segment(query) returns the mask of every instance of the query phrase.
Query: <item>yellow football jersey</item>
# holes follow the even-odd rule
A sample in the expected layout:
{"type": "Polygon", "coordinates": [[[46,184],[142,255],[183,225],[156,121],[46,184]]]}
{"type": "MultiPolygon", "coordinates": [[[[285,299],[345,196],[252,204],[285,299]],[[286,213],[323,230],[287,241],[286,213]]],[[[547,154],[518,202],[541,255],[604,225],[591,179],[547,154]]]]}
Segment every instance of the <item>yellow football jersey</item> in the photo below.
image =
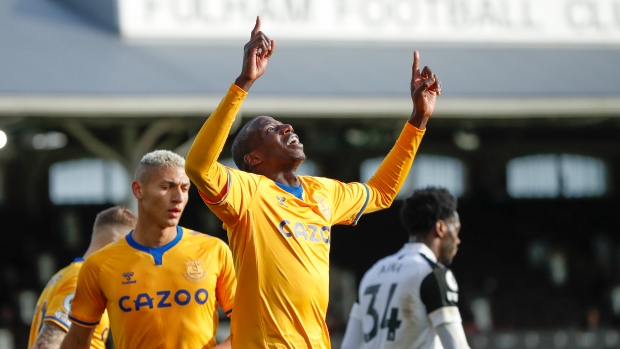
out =
{"type": "Polygon", "coordinates": [[[223,203],[210,207],[224,221],[235,260],[240,291],[237,295],[231,331],[234,348],[276,348],[279,343],[288,348],[329,348],[329,335],[325,320],[328,303],[329,281],[329,256],[331,233],[331,226],[338,223],[352,223],[362,212],[368,196],[366,187],[362,184],[346,184],[324,178],[300,177],[303,189],[303,201],[287,192],[265,177],[230,169],[230,194],[223,203]],[[230,217],[231,210],[242,213],[240,217],[230,217]]]}
{"type": "Polygon", "coordinates": [[[134,241],[130,232],[125,238],[107,246],[89,257],[81,269],[70,319],[74,324],[87,327],[95,326],[106,308],[109,314],[115,347],[119,349],[152,348],[187,349],[210,348],[216,345],[215,337],[218,324],[218,303],[230,317],[232,311],[236,286],[236,281],[230,250],[222,240],[208,235],[185,229],[178,226],[176,238],[165,246],[154,248],[143,247],[134,241]]]}
{"type": "Polygon", "coordinates": [[[237,273],[239,288],[235,302],[235,312],[231,320],[231,336],[233,349],[278,348],[331,348],[325,319],[328,303],[329,281],[329,254],[332,224],[355,224],[361,215],[389,207],[404,182],[424,132],[407,123],[396,144],[371,180],[366,183],[344,183],[326,178],[298,176],[301,183],[301,199],[267,177],[227,168],[216,162],[235,117],[246,95],[245,91],[233,84],[228,93],[203,126],[196,138],[187,158],[186,171],[199,190],[208,207],[222,220],[227,231],[237,273]]]}
{"type": "MultiPolygon", "coordinates": [[[[78,277],[78,273],[83,263],[84,259],[80,258],[76,258],[73,263],[61,270],[52,277],[44,289],[37,303],[35,312],[31,327],[29,338],[28,348],[31,348],[36,341],[39,332],[44,322],[49,321],[59,326],[67,332],[71,324],[68,317],[71,309],[78,277]]],[[[109,332],[109,322],[107,314],[105,312],[95,330],[91,344],[91,348],[96,349],[105,349],[105,345],[109,332]]]]}

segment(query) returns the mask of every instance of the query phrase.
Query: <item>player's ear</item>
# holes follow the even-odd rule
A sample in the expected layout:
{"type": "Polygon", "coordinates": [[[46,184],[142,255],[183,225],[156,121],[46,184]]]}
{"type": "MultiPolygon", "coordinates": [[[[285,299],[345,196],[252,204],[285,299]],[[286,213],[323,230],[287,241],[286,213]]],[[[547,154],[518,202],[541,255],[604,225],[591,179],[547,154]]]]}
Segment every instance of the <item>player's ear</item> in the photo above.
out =
{"type": "Polygon", "coordinates": [[[447,229],[446,230],[447,227],[444,221],[440,220],[437,220],[435,224],[435,232],[438,236],[438,237],[443,239],[446,233],[447,229]]]}
{"type": "Polygon", "coordinates": [[[262,161],[261,159],[252,152],[253,153],[246,154],[244,157],[244,161],[249,167],[253,167],[261,163],[262,161]]]}
{"type": "Polygon", "coordinates": [[[142,192],[142,188],[143,190],[141,183],[137,181],[133,181],[132,184],[132,190],[133,194],[136,198],[137,199],[142,199],[143,194],[142,192]]]}

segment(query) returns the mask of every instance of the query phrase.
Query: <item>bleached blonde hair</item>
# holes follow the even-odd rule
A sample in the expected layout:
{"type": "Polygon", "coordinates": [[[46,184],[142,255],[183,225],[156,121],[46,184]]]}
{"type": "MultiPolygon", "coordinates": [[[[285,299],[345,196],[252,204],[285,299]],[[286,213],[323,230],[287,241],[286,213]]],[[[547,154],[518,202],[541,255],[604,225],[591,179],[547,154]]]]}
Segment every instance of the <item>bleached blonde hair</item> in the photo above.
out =
{"type": "Polygon", "coordinates": [[[147,168],[160,166],[163,167],[185,167],[185,161],[184,157],[173,152],[168,150],[155,150],[144,155],[141,160],[134,177],[134,180],[141,180],[147,168]]]}

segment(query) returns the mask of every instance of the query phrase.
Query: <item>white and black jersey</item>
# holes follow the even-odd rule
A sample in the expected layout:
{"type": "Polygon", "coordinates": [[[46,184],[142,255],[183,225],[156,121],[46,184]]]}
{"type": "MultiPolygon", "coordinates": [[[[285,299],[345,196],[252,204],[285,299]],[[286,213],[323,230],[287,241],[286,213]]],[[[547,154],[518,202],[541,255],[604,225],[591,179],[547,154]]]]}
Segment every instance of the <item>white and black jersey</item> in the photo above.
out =
{"type": "MultiPolygon", "coordinates": [[[[382,348],[393,349],[399,348],[434,349],[443,347],[436,330],[441,326],[448,324],[457,325],[462,333],[461,317],[457,307],[458,297],[458,285],[451,271],[437,262],[435,255],[426,245],[419,243],[408,243],[397,253],[382,259],[366,272],[360,284],[357,302],[351,312],[349,326],[353,322],[361,323],[360,340],[354,346],[361,344],[361,348],[376,349],[382,348]]],[[[456,341],[455,347],[469,348],[463,334],[456,341]]],[[[352,334],[348,332],[345,336],[345,341],[352,334]]]]}

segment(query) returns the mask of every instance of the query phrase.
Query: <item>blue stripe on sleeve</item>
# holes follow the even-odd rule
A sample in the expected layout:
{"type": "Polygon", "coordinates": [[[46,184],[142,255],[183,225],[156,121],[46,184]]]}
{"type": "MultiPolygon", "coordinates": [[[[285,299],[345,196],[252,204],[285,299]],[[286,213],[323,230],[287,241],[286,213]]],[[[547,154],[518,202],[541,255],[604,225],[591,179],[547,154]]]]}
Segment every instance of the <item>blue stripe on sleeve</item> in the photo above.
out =
{"type": "Polygon", "coordinates": [[[95,326],[100,323],[100,321],[94,322],[86,322],[73,317],[70,315],[69,314],[69,319],[74,322],[78,324],[80,324],[86,326],[95,326]]]}
{"type": "Polygon", "coordinates": [[[362,183],[362,184],[366,190],[366,198],[365,202],[363,206],[354,220],[352,224],[352,225],[356,225],[361,216],[366,208],[368,204],[369,200],[369,189],[365,183],[362,183]]]}
{"type": "Polygon", "coordinates": [[[220,204],[224,201],[225,201],[228,195],[229,195],[230,190],[231,176],[230,171],[227,167],[226,169],[228,177],[227,185],[227,189],[226,193],[223,198],[219,201],[215,203],[207,202],[208,204],[212,205],[216,205],[220,204]]]}

